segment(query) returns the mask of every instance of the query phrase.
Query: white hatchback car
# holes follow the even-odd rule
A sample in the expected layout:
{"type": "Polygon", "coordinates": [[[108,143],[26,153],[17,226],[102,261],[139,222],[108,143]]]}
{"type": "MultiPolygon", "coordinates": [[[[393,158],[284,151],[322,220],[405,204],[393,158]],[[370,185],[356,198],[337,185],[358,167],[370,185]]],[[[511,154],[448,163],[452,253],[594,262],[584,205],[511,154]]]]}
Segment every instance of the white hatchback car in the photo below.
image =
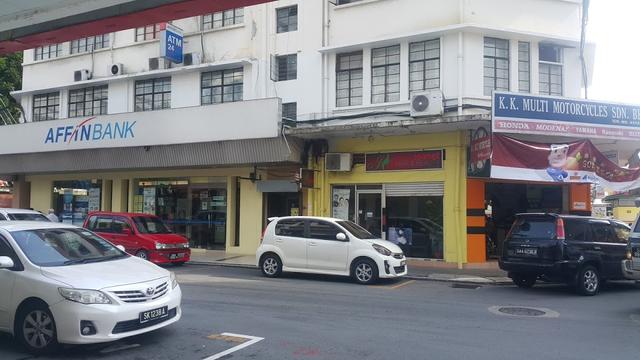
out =
{"type": "Polygon", "coordinates": [[[378,238],[353,222],[330,218],[301,217],[291,217],[273,218],[264,231],[263,238],[256,255],[257,263],[264,275],[268,277],[278,277],[282,271],[352,276],[357,283],[370,284],[376,282],[378,278],[396,278],[407,274],[406,259],[401,249],[395,244],[378,238]]]}
{"type": "Polygon", "coordinates": [[[58,343],[79,344],[106,342],[147,332],[166,326],[179,320],[181,316],[181,291],[174,274],[147,261],[131,256],[89,231],[75,226],[49,222],[24,222],[2,221],[0,225],[0,330],[10,333],[32,353],[46,353],[54,349],[58,343]]]}

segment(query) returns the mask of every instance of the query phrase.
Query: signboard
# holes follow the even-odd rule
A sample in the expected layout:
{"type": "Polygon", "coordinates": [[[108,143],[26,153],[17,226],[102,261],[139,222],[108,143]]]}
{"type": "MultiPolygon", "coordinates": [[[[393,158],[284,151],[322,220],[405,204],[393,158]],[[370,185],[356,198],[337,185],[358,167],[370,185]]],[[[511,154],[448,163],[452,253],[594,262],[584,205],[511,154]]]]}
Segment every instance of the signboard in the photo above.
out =
{"type": "Polygon", "coordinates": [[[490,173],[491,143],[491,137],[489,132],[483,127],[481,127],[476,130],[472,134],[467,157],[468,161],[467,172],[467,176],[474,177],[489,177],[490,173]]]}
{"type": "Polygon", "coordinates": [[[176,63],[183,63],[183,31],[179,28],[171,24],[167,23],[164,30],[161,31],[160,36],[160,56],[165,58],[170,61],[176,63]]]}
{"type": "Polygon", "coordinates": [[[493,97],[492,113],[493,132],[554,135],[561,136],[574,136],[584,138],[628,139],[633,140],[640,140],[640,106],[608,103],[595,101],[509,93],[503,92],[494,92],[493,97]]]}
{"type": "Polygon", "coordinates": [[[566,182],[599,184],[608,189],[616,191],[625,191],[636,188],[640,188],[640,169],[628,169],[620,167],[609,160],[588,140],[584,140],[567,143],[547,144],[522,141],[502,135],[494,134],[491,173],[491,178],[529,181],[562,183],[566,182]]]}
{"type": "Polygon", "coordinates": [[[366,171],[383,171],[406,170],[440,169],[443,165],[443,150],[426,150],[424,151],[403,152],[381,153],[365,154],[366,171]]]}

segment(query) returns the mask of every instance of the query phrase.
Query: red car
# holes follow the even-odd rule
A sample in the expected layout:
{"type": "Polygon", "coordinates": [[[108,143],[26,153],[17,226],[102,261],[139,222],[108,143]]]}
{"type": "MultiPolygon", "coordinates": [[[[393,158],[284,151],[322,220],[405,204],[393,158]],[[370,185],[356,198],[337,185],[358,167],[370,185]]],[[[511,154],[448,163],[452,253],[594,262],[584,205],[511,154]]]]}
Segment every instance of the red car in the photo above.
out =
{"type": "Polygon", "coordinates": [[[171,263],[181,265],[190,260],[190,250],[188,240],[182,236],[172,233],[162,220],[158,217],[153,215],[133,213],[91,212],[85,221],[83,227],[92,231],[116,245],[122,245],[128,253],[147,260],[157,264],[167,264],[171,263]]]}

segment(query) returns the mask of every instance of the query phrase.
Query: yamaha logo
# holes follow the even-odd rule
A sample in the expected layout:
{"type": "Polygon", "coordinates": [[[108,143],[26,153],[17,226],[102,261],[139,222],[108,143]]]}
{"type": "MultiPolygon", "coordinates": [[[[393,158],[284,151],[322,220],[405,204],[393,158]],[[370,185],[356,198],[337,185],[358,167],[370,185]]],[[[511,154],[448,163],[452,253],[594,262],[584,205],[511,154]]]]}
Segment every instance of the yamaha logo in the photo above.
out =
{"type": "Polygon", "coordinates": [[[146,293],[148,296],[152,296],[155,292],[155,289],[152,287],[150,287],[146,289],[146,293]]]}

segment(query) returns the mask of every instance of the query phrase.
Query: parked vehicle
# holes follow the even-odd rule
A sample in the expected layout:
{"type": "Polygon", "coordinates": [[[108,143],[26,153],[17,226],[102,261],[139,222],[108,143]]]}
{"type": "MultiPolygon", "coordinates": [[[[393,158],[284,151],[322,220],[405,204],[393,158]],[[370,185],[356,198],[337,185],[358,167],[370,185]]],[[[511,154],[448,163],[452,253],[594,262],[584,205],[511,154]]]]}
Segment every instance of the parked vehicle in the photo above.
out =
{"type": "Polygon", "coordinates": [[[190,250],[188,240],[181,236],[173,233],[159,217],[153,215],[132,213],[91,212],[85,221],[83,227],[92,231],[116,245],[122,245],[128,253],[157,264],[172,264],[181,265],[190,260],[190,250]]]}
{"type": "Polygon", "coordinates": [[[501,269],[508,271],[509,276],[517,286],[525,288],[532,287],[538,279],[567,283],[574,286],[579,293],[585,295],[596,295],[605,280],[617,280],[625,278],[620,265],[625,258],[630,228],[620,221],[586,217],[541,213],[539,214],[518,214],[512,227],[505,240],[499,263],[501,269]]]}
{"type": "MultiPolygon", "coordinates": [[[[632,226],[632,231],[629,237],[627,247],[626,258],[622,262],[622,271],[626,279],[640,281],[640,216],[639,214],[632,226]]],[[[640,198],[636,202],[636,206],[640,207],[640,198]]]]}
{"type": "Polygon", "coordinates": [[[0,220],[19,221],[41,221],[50,222],[49,218],[45,215],[38,211],[28,209],[6,208],[0,208],[0,220]]]}
{"type": "Polygon", "coordinates": [[[401,249],[391,242],[379,239],[355,223],[338,219],[315,217],[285,217],[281,218],[273,218],[264,231],[262,242],[256,253],[257,264],[266,277],[278,277],[283,271],[290,272],[312,273],[351,276],[356,282],[363,284],[373,284],[380,278],[395,278],[407,275],[406,259],[401,249]]]}
{"type": "Polygon", "coordinates": [[[174,274],[153,264],[131,256],[105,240],[85,229],[70,225],[50,222],[0,222],[0,314],[0,331],[8,332],[29,351],[36,354],[51,352],[59,343],[80,344],[107,342],[152,331],[178,321],[181,316],[181,291],[174,274]]]}

